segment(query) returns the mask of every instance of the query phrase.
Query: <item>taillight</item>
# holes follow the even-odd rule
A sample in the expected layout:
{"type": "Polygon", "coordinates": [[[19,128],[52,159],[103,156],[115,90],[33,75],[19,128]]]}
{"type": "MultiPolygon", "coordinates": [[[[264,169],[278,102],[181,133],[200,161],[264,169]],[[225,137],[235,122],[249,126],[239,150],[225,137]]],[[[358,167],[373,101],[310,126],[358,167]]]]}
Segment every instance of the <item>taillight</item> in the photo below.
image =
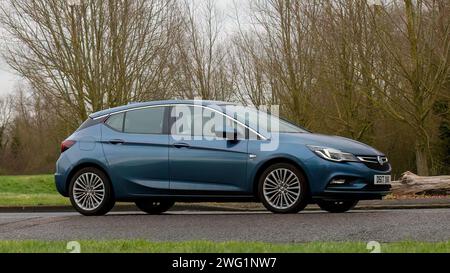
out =
{"type": "Polygon", "coordinates": [[[76,142],[72,140],[66,140],[61,143],[61,153],[65,152],[67,150],[73,146],[76,142]]]}

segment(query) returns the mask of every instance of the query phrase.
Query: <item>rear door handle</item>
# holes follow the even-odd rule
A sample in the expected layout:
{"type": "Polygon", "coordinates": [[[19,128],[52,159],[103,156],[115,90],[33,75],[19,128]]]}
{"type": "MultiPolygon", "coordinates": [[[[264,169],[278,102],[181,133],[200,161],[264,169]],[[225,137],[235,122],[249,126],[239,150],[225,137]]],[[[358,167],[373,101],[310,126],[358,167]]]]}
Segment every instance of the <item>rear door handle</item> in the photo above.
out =
{"type": "Polygon", "coordinates": [[[185,143],[175,143],[172,145],[176,148],[189,148],[190,146],[189,144],[185,143]]]}
{"type": "Polygon", "coordinates": [[[120,145],[125,143],[125,141],[121,139],[112,139],[114,140],[110,140],[109,143],[115,145],[120,145]]]}

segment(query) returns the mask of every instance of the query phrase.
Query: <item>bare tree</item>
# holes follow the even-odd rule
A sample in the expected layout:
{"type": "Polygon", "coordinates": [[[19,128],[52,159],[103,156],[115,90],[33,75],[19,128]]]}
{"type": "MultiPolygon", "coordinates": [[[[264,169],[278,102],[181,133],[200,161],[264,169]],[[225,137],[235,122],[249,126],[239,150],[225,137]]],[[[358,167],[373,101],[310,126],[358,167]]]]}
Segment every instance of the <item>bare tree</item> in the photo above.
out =
{"type": "Polygon", "coordinates": [[[258,108],[260,105],[272,105],[275,98],[271,92],[270,79],[267,73],[266,60],[263,47],[253,35],[241,32],[241,33],[233,38],[233,50],[231,54],[233,69],[235,72],[235,87],[238,98],[243,105],[252,105],[258,108]]]}
{"type": "Polygon", "coordinates": [[[185,14],[183,28],[185,35],[177,42],[179,73],[176,82],[178,91],[176,95],[189,98],[200,97],[204,99],[209,99],[230,100],[233,94],[233,72],[227,60],[227,49],[223,31],[222,19],[223,15],[218,10],[213,0],[206,0],[199,4],[194,1],[190,1],[184,0],[183,10],[185,14]]]}
{"type": "Polygon", "coordinates": [[[314,47],[316,35],[311,35],[315,24],[315,16],[306,17],[307,13],[314,14],[318,5],[313,1],[295,1],[269,0],[251,2],[251,19],[252,27],[248,30],[242,30],[239,39],[236,43],[238,55],[234,62],[240,74],[237,89],[242,88],[249,91],[248,96],[255,103],[263,102],[280,105],[281,114],[298,123],[308,126],[312,122],[311,99],[315,84],[314,71],[316,63],[316,53],[314,47]]]}
{"type": "Polygon", "coordinates": [[[10,97],[0,97],[0,155],[3,151],[3,148],[8,145],[8,141],[6,135],[8,126],[9,126],[11,120],[12,112],[11,102],[10,97]]]}
{"type": "Polygon", "coordinates": [[[4,55],[10,66],[30,82],[34,90],[60,111],[64,118],[70,117],[67,121],[76,124],[85,119],[90,112],[135,101],[166,97],[170,82],[168,79],[171,72],[167,63],[171,53],[173,37],[177,32],[178,25],[177,16],[177,6],[175,1],[149,0],[124,1],[120,0],[80,0],[78,6],[67,1],[53,0],[5,0],[0,9],[0,22],[9,36],[4,55]]]}
{"type": "Polygon", "coordinates": [[[430,149],[433,129],[431,120],[433,107],[439,98],[444,95],[442,91],[449,78],[450,68],[450,20],[448,16],[449,2],[431,1],[420,1],[404,0],[372,9],[372,23],[376,32],[376,36],[380,44],[381,54],[385,58],[380,58],[379,63],[371,69],[375,77],[381,79],[376,92],[383,98],[377,101],[379,106],[398,121],[405,123],[412,129],[415,135],[415,144],[416,164],[419,175],[429,175],[430,149]]]}
{"type": "Polygon", "coordinates": [[[374,135],[373,129],[376,118],[376,112],[372,100],[367,98],[373,96],[374,91],[371,65],[379,53],[374,42],[374,35],[369,21],[370,15],[367,5],[362,1],[340,0],[336,1],[321,1],[318,13],[311,16],[318,16],[315,33],[319,36],[316,50],[320,52],[318,56],[319,63],[316,74],[318,80],[317,87],[317,93],[314,97],[314,105],[322,105],[316,109],[321,112],[320,116],[326,116],[325,124],[337,134],[348,136],[354,139],[372,142],[374,135]]]}
{"type": "Polygon", "coordinates": [[[54,168],[54,163],[59,154],[59,145],[62,139],[74,130],[68,124],[61,122],[56,113],[57,109],[53,109],[48,101],[41,97],[36,93],[30,91],[28,85],[24,84],[20,84],[15,87],[15,91],[11,95],[9,101],[11,110],[10,120],[1,155],[0,166],[0,170],[15,174],[18,173],[46,173],[54,168]]]}

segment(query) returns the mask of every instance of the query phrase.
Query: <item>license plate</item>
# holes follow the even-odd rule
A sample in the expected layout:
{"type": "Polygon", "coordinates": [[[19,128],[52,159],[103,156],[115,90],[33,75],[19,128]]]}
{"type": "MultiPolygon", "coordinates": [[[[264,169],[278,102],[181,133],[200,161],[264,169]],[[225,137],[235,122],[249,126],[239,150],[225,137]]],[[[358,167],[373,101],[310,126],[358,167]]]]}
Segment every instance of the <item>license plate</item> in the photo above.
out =
{"type": "Polygon", "coordinates": [[[387,185],[391,184],[391,175],[375,175],[374,178],[374,184],[377,185],[387,185]]]}

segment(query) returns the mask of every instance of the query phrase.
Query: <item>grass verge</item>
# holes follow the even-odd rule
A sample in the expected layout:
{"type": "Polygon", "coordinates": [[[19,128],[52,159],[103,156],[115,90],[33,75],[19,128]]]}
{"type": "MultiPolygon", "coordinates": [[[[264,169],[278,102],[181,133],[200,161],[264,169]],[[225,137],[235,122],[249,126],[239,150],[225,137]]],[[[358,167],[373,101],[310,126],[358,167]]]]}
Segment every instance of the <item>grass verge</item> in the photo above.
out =
{"type": "MultiPolygon", "coordinates": [[[[152,242],[141,240],[117,240],[113,241],[79,241],[82,253],[368,253],[365,242],[316,242],[296,244],[277,244],[257,242],[222,242],[200,241],[176,242],[152,242]]],[[[59,241],[0,241],[0,253],[59,253],[70,252],[67,249],[67,242],[59,241]]],[[[450,241],[433,243],[423,242],[409,242],[381,243],[381,252],[386,253],[450,253],[450,241]]]]}
{"type": "Polygon", "coordinates": [[[18,193],[37,194],[44,194],[42,193],[51,194],[56,194],[56,192],[53,175],[27,175],[23,176],[19,175],[17,176],[0,176],[0,192],[18,193]]]}
{"type": "Polygon", "coordinates": [[[0,206],[47,206],[70,205],[69,199],[63,197],[58,194],[27,194],[5,193],[0,193],[0,206]]]}
{"type": "Polygon", "coordinates": [[[53,175],[31,175],[29,176],[0,176],[0,206],[29,206],[52,205],[69,205],[69,200],[61,196],[57,192],[55,187],[53,175]]]}

